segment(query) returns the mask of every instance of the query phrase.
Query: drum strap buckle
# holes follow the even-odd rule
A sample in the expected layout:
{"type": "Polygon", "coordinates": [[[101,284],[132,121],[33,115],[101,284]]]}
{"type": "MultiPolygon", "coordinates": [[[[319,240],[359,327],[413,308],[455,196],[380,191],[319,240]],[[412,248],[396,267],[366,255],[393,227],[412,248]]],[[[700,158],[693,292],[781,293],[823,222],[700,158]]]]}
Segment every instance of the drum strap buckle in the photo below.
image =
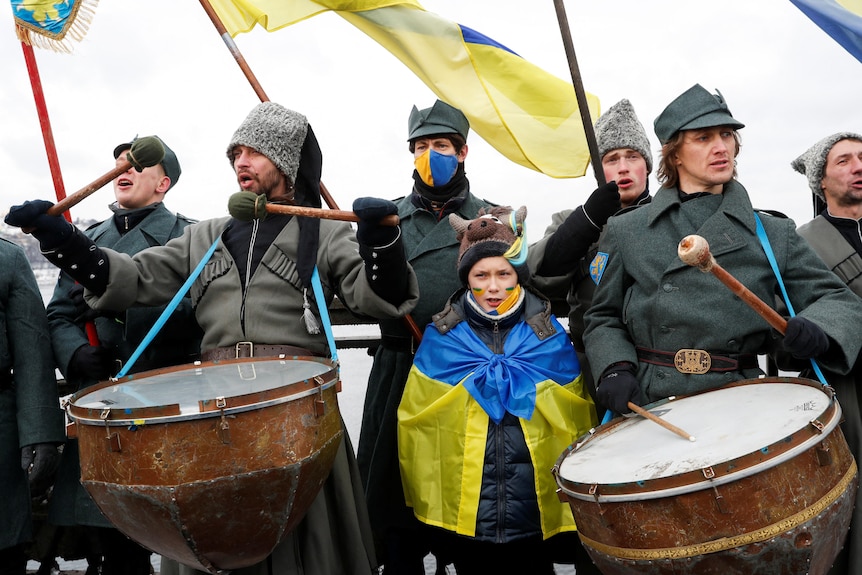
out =
{"type": "Polygon", "coordinates": [[[110,414],[110,408],[104,408],[100,413],[100,418],[105,422],[106,434],[105,440],[107,451],[112,453],[121,451],[121,447],[120,438],[118,433],[111,433],[110,427],[108,421],[110,414]]]}
{"type": "Polygon", "coordinates": [[[710,371],[711,365],[711,356],[707,351],[698,349],[679,349],[674,356],[674,363],[675,367],[680,373],[699,374],[704,374],[710,371]]]}

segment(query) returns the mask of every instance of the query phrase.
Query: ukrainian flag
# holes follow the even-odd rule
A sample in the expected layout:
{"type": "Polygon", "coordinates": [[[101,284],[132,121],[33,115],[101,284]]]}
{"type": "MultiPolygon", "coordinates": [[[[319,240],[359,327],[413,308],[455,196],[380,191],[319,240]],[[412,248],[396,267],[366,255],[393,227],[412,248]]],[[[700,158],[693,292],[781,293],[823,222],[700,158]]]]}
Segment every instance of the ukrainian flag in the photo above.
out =
{"type": "Polygon", "coordinates": [[[862,0],[791,0],[791,2],[858,60],[862,63],[862,0]]]}
{"type": "MultiPolygon", "coordinates": [[[[415,0],[394,1],[378,0],[299,0],[288,2],[281,0],[210,0],[231,36],[248,31],[258,23],[269,31],[274,31],[328,10],[334,11],[380,44],[405,64],[442,100],[462,110],[477,133],[507,158],[521,165],[557,178],[582,177],[590,161],[589,150],[573,86],[525,60],[507,47],[476,31],[428,12],[415,0]]],[[[594,95],[587,94],[591,119],[599,116],[599,101],[594,95]]]]}
{"type": "Polygon", "coordinates": [[[88,30],[98,0],[68,0],[64,1],[30,0],[11,0],[11,4],[18,37],[24,42],[67,52],[71,49],[64,39],[68,35],[72,40],[81,41],[88,30]]]}

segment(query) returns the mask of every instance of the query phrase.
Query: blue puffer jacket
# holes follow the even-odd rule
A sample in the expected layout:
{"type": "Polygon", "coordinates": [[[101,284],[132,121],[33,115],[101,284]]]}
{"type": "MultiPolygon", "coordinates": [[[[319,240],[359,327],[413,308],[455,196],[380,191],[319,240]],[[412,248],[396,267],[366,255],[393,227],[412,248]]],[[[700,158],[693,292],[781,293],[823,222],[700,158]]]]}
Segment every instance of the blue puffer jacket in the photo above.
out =
{"type": "MultiPolygon", "coordinates": [[[[495,543],[505,543],[532,536],[542,535],[533,466],[530,455],[518,417],[507,413],[499,424],[490,419],[484,459],[481,493],[477,519],[475,539],[495,543]]],[[[551,316],[550,303],[525,287],[525,298],[520,311],[496,322],[479,314],[469,305],[465,305],[463,291],[452,297],[451,312],[466,319],[475,333],[495,352],[501,353],[506,337],[513,326],[521,321],[526,321],[536,329],[546,325],[551,316]]]]}

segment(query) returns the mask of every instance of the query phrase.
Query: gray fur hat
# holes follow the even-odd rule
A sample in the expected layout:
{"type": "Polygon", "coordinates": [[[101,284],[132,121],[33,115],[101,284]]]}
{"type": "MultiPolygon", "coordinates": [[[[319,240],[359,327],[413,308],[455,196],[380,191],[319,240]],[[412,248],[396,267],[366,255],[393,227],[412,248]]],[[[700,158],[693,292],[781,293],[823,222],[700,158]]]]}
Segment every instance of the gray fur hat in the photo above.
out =
{"type": "Polygon", "coordinates": [[[611,107],[599,117],[595,124],[595,131],[597,140],[599,157],[603,158],[605,154],[613,150],[625,148],[633,149],[641,154],[646,162],[648,173],[652,172],[652,165],[651,147],[645,129],[638,119],[633,107],[628,99],[622,99],[611,107]]]}
{"type": "Polygon", "coordinates": [[[819,141],[797,158],[791,162],[791,167],[798,172],[806,176],[812,193],[825,201],[824,193],[821,187],[822,180],[824,176],[827,157],[833,146],[840,141],[847,139],[862,141],[862,135],[850,132],[841,132],[829,136],[819,141]]]}
{"type": "Polygon", "coordinates": [[[235,147],[240,145],[252,148],[269,158],[281,172],[289,178],[291,183],[295,183],[302,148],[308,129],[308,122],[305,116],[273,102],[262,102],[251,111],[233,135],[227,148],[228,159],[233,162],[232,154],[235,147]]]}

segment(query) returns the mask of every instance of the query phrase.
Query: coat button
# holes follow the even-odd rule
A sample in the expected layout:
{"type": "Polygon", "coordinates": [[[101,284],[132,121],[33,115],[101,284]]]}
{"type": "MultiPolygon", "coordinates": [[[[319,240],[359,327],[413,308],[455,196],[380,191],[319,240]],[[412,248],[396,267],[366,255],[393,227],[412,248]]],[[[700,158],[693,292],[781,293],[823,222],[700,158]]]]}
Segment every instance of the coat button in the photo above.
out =
{"type": "Polygon", "coordinates": [[[668,292],[669,292],[673,291],[674,287],[673,284],[669,283],[665,283],[662,287],[663,291],[668,292]]]}

